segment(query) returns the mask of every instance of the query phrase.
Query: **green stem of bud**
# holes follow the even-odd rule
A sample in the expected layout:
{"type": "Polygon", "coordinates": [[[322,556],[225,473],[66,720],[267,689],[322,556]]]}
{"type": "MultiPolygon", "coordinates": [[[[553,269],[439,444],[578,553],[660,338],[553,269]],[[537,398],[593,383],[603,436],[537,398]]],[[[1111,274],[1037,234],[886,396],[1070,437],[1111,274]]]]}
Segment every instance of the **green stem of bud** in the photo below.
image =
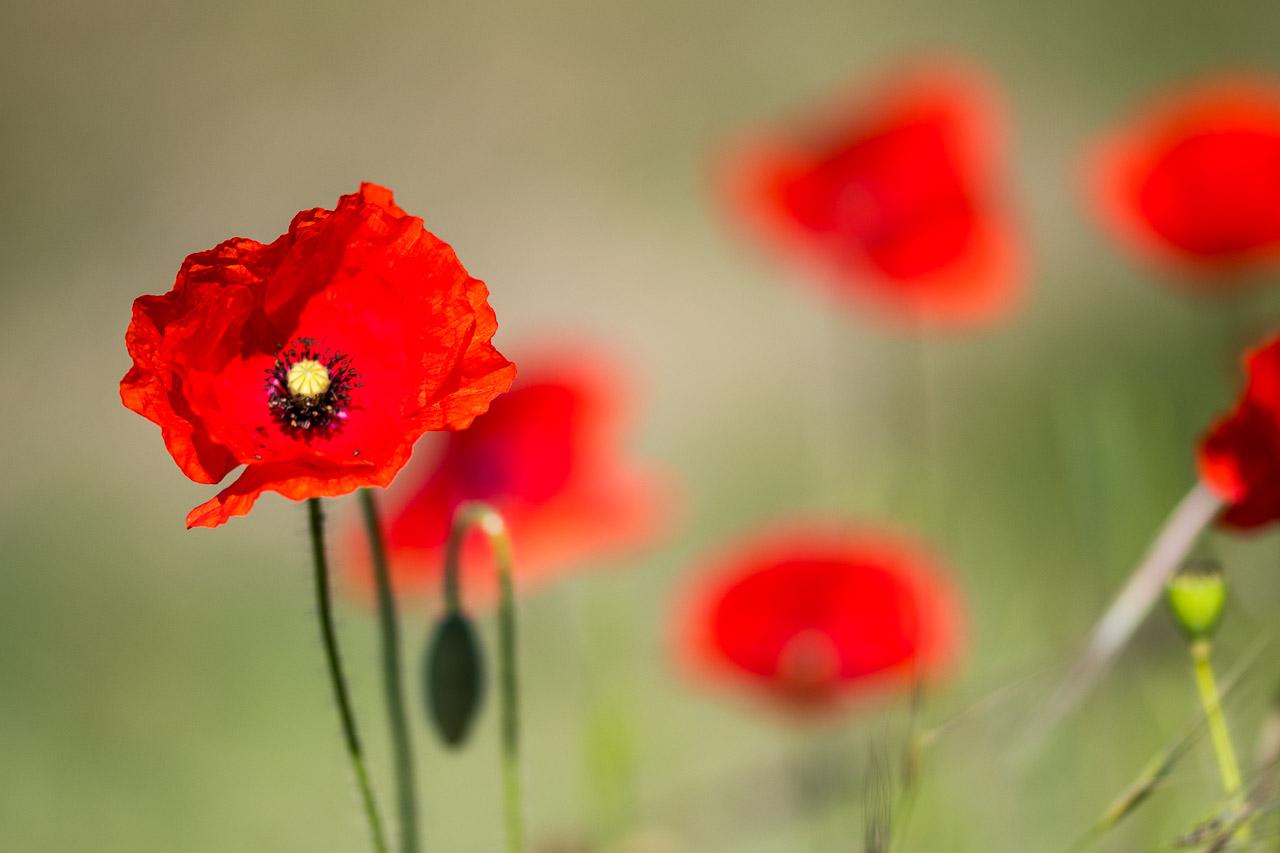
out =
{"type": "Polygon", "coordinates": [[[314,570],[314,580],[323,647],[335,700],[338,707],[347,753],[355,776],[370,829],[373,849],[378,853],[388,853],[389,849],[366,766],[340,656],[333,616],[328,566],[324,540],[323,517],[320,499],[312,498],[307,501],[314,570]]]}
{"type": "Polygon", "coordinates": [[[501,734],[504,807],[507,847],[508,853],[521,853],[525,849],[519,753],[519,701],[517,671],[516,615],[511,544],[501,515],[490,505],[480,502],[466,502],[456,509],[447,546],[443,583],[446,608],[449,614],[461,614],[460,569],[462,548],[470,528],[477,527],[488,537],[499,578],[500,597],[499,612],[499,687],[501,707],[501,734]]]}
{"type": "Polygon", "coordinates": [[[420,849],[413,756],[402,675],[400,629],[393,586],[375,496],[372,490],[364,489],[359,492],[363,519],[369,544],[374,576],[379,617],[381,659],[384,693],[394,763],[399,823],[400,850],[404,853],[417,853],[420,849]]]}
{"type": "MultiPolygon", "coordinates": [[[[1192,641],[1190,648],[1196,682],[1220,773],[1223,789],[1233,808],[1237,810],[1242,809],[1242,779],[1227,723],[1222,710],[1211,657],[1212,643],[1206,639],[1192,641]]],[[[1241,827],[1236,834],[1240,840],[1247,840],[1250,834],[1248,825],[1241,827]]]]}

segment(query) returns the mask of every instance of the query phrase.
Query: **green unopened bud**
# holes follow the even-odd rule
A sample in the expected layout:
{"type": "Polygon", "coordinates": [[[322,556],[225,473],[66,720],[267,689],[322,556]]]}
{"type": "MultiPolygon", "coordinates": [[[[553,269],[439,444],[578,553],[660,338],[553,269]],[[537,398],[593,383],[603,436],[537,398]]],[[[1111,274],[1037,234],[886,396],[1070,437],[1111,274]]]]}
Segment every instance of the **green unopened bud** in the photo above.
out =
{"type": "Polygon", "coordinates": [[[1199,561],[1185,565],[1167,586],[1167,600],[1175,621],[1191,640],[1208,640],[1213,636],[1221,620],[1226,601],[1226,583],[1221,569],[1216,562],[1208,561],[1199,561]]]}
{"type": "Polygon", "coordinates": [[[454,612],[445,616],[436,630],[425,658],[424,683],[425,696],[432,720],[439,735],[449,747],[458,747],[464,742],[481,704],[484,688],[483,665],[479,641],[471,621],[461,613],[454,612]]]}

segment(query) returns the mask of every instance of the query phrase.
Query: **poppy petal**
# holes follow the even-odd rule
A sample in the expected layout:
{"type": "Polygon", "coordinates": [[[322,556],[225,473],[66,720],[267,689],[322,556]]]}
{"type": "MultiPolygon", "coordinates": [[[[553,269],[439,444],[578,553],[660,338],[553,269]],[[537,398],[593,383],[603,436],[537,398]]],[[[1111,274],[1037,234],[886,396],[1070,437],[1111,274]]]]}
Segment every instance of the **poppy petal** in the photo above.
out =
{"type": "Polygon", "coordinates": [[[1276,337],[1249,353],[1245,363],[1248,378],[1245,390],[1233,411],[1215,423],[1201,441],[1198,458],[1201,477],[1208,486],[1228,504],[1220,518],[1222,524],[1240,529],[1257,528],[1280,519],[1280,337],[1276,337]]]}
{"type": "Polygon", "coordinates": [[[1176,272],[1217,276],[1215,283],[1232,281],[1223,274],[1280,261],[1280,101],[1280,86],[1259,78],[1239,77],[1208,80],[1172,95],[1099,143],[1090,165],[1093,202],[1104,223],[1134,251],[1176,272]]]}
{"type": "Polygon", "coordinates": [[[729,164],[727,184],[733,210],[785,254],[841,293],[871,302],[913,323],[968,324],[987,320],[1009,307],[1016,293],[1021,268],[1014,231],[995,186],[1000,160],[1001,133],[989,89],[976,74],[952,68],[922,70],[892,82],[874,98],[843,104],[823,118],[802,122],[801,132],[767,136],[746,145],[729,164]]]}
{"type": "Polygon", "coordinates": [[[954,594],[933,560],[906,539],[826,522],[790,523],[735,543],[700,576],[679,615],[681,653],[696,671],[717,678],[726,677],[792,707],[814,710],[839,706],[846,700],[889,684],[937,676],[955,660],[960,645],[958,608],[954,594]]]}
{"type": "Polygon", "coordinates": [[[186,475],[199,482],[216,483],[242,463],[246,471],[219,496],[191,513],[190,524],[209,527],[246,511],[264,489],[295,499],[343,494],[361,486],[386,486],[405,463],[417,439],[426,431],[463,429],[511,384],[516,369],[491,344],[498,325],[484,284],[467,273],[450,247],[396,205],[387,189],[364,183],[358,192],[342,197],[332,211],[317,208],[296,214],[287,233],[268,245],[239,237],[187,258],[170,293],[138,298],[126,341],[135,364],[120,385],[123,403],[161,426],[167,448],[186,475]],[[294,391],[288,372],[302,360],[321,383],[314,392],[294,391]]]}
{"type": "MultiPolygon", "coordinates": [[[[469,500],[487,501],[502,513],[515,548],[519,587],[545,581],[587,558],[614,554],[650,539],[658,526],[666,490],[652,470],[627,458],[622,449],[626,421],[624,372],[594,348],[560,346],[531,355],[511,392],[498,399],[468,430],[447,435],[403,482],[409,491],[392,490],[385,537],[399,589],[436,591],[452,514],[458,505],[469,500]]],[[[492,602],[497,588],[486,541],[478,535],[466,544],[463,565],[465,598],[473,605],[492,602]]],[[[369,568],[363,532],[355,531],[348,547],[359,587],[368,588],[369,568]]]]}

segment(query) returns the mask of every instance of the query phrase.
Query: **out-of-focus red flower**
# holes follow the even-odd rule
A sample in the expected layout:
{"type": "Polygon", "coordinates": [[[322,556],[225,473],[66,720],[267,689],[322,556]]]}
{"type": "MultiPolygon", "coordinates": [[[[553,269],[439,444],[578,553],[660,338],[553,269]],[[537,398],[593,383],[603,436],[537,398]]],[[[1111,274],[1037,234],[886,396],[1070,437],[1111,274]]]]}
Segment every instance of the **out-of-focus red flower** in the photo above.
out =
{"type": "MultiPolygon", "coordinates": [[[[586,560],[610,556],[640,544],[654,534],[661,518],[662,491],[652,471],[634,463],[624,452],[625,387],[621,372],[597,352],[559,350],[524,360],[520,380],[466,431],[445,436],[437,454],[393,489],[385,534],[394,580],[399,588],[438,591],[451,518],[458,504],[472,500],[487,501],[501,512],[514,545],[519,588],[544,581],[586,560]]],[[[461,566],[463,597],[473,602],[489,602],[496,591],[495,575],[483,536],[469,537],[461,566]]],[[[364,537],[356,536],[350,551],[362,585],[368,585],[364,537]]]]}
{"type": "Polygon", "coordinates": [[[1095,204],[1107,224],[1132,247],[1151,258],[1191,272],[1227,272],[1280,259],[1280,86],[1259,79],[1235,78],[1207,82],[1191,88],[1154,107],[1100,143],[1091,169],[1095,204]]]}
{"type": "Polygon", "coordinates": [[[1199,467],[1202,480],[1228,504],[1219,520],[1225,525],[1242,529],[1255,528],[1280,519],[1280,335],[1249,353],[1246,358],[1247,384],[1244,392],[1233,411],[1215,423],[1201,441],[1199,452],[1199,467]]]}
{"type": "Polygon", "coordinates": [[[961,643],[957,599],[933,561],[911,542],[877,533],[867,533],[833,524],[802,523],[786,527],[736,543],[696,584],[678,618],[680,651],[699,672],[743,682],[760,692],[794,707],[821,710],[880,688],[940,674],[956,657],[961,643]]]}
{"type": "Polygon", "coordinates": [[[746,144],[728,168],[730,198],[736,211],[787,256],[807,266],[841,293],[868,298],[910,323],[970,324],[988,320],[1011,305],[1019,286],[1019,251],[997,183],[1002,159],[1002,134],[989,87],[969,70],[948,67],[921,71],[900,78],[867,97],[838,103],[826,114],[746,144]]]}
{"type": "Polygon", "coordinates": [[[515,369],[490,343],[498,326],[483,283],[469,276],[451,249],[395,204],[389,189],[365,183],[358,192],[341,197],[334,210],[314,209],[297,213],[286,233],[268,245],[238,237],[185,259],[171,292],[136,299],[126,341],[134,365],[121,382],[123,404],[159,425],[168,451],[186,475],[197,482],[215,484],[240,465],[247,466],[230,486],[188,515],[187,526],[216,526],[247,512],[265,489],[295,500],[344,494],[362,486],[386,486],[408,460],[413,444],[425,431],[463,429],[511,384],[515,369]]]}

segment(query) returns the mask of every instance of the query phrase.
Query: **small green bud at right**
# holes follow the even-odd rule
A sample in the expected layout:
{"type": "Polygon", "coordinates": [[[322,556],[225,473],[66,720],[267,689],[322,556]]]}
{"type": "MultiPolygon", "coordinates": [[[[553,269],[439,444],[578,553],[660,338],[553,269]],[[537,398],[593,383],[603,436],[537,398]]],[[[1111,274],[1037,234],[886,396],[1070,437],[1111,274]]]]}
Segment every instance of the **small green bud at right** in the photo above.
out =
{"type": "Polygon", "coordinates": [[[1206,640],[1212,638],[1221,620],[1226,601],[1226,584],[1221,568],[1215,563],[1208,560],[1185,565],[1167,586],[1167,600],[1174,620],[1191,640],[1206,640]]]}
{"type": "Polygon", "coordinates": [[[445,616],[436,629],[425,659],[424,691],[431,717],[437,731],[447,746],[458,747],[464,742],[481,704],[483,691],[483,666],[479,641],[471,621],[463,614],[455,612],[445,616]]]}

